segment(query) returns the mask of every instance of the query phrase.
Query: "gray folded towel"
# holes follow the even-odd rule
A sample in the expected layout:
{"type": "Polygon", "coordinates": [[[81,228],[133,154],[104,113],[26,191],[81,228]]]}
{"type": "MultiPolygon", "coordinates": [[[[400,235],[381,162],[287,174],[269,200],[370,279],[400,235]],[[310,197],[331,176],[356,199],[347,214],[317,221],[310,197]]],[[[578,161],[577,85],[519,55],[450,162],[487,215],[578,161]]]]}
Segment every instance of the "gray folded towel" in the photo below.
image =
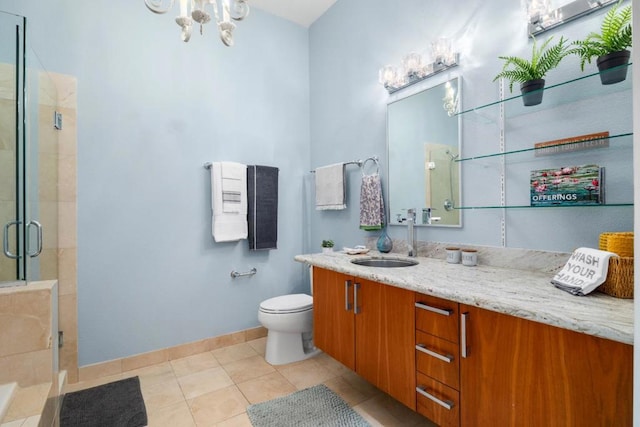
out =
{"type": "Polygon", "coordinates": [[[275,167],[255,165],[247,166],[248,222],[249,250],[277,249],[278,195],[278,177],[279,169],[275,167]]]}
{"type": "Polygon", "coordinates": [[[315,173],[316,209],[317,210],[341,210],[346,209],[346,190],[345,167],[345,163],[337,163],[335,164],[316,168],[315,173]]]}

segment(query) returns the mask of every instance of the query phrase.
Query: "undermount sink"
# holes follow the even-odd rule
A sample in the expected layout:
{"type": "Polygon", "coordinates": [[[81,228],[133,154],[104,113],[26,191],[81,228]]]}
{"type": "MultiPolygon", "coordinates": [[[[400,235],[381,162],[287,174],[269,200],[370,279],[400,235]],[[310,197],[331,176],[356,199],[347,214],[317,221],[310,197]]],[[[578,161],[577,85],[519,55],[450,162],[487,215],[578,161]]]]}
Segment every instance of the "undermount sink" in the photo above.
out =
{"type": "Polygon", "coordinates": [[[407,267],[417,265],[418,263],[417,261],[405,259],[379,258],[366,258],[362,259],[357,259],[351,260],[351,263],[364,266],[375,267],[389,268],[402,267],[407,267]]]}

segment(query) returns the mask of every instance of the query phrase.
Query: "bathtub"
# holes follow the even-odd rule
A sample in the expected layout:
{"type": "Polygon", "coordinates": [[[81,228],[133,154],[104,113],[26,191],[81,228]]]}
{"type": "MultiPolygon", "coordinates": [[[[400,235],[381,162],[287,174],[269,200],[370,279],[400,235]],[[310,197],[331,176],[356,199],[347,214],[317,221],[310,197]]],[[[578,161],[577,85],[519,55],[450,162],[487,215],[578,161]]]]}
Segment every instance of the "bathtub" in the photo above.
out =
{"type": "Polygon", "coordinates": [[[17,383],[13,382],[15,383],[11,383],[0,385],[0,425],[2,422],[10,405],[14,395],[14,393],[17,387],[17,383]]]}

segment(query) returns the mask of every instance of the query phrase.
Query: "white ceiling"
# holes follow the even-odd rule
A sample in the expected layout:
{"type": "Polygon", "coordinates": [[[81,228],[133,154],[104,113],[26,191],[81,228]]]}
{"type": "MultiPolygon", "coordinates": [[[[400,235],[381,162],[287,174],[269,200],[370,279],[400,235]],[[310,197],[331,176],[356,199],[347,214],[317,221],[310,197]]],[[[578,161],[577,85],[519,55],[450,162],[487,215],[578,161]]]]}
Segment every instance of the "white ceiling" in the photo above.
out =
{"type": "Polygon", "coordinates": [[[256,7],[272,14],[286,19],[303,26],[308,27],[337,1],[335,0],[248,0],[250,7],[256,7]]]}

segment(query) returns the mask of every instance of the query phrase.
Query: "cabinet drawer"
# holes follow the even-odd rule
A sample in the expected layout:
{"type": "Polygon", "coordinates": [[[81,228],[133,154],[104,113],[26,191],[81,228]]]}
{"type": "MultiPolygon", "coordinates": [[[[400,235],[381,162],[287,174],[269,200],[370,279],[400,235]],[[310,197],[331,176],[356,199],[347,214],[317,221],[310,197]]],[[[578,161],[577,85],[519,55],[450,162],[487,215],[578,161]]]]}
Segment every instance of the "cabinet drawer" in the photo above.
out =
{"type": "Polygon", "coordinates": [[[431,377],[455,389],[459,389],[459,345],[420,331],[416,331],[416,363],[418,371],[431,377]]]}
{"type": "Polygon", "coordinates": [[[458,303],[417,293],[415,295],[416,329],[458,344],[459,336],[458,327],[459,323],[458,318],[458,303]]]}
{"type": "Polygon", "coordinates": [[[459,392],[443,384],[420,373],[417,373],[417,385],[416,389],[417,401],[417,412],[425,416],[435,423],[442,427],[459,427],[460,421],[459,392]]]}

